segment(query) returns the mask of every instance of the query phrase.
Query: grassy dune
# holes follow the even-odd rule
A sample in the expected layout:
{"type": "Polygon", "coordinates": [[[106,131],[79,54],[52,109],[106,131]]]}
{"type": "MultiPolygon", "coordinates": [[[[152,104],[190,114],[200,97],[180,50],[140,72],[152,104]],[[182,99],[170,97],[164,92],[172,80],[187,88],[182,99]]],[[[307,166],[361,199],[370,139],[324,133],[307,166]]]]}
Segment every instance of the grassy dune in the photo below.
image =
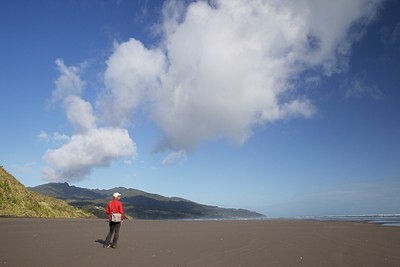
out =
{"type": "Polygon", "coordinates": [[[73,207],[61,200],[31,192],[14,177],[10,174],[2,167],[0,167],[0,216],[21,217],[61,218],[86,218],[91,216],[89,213],[73,207]]]}

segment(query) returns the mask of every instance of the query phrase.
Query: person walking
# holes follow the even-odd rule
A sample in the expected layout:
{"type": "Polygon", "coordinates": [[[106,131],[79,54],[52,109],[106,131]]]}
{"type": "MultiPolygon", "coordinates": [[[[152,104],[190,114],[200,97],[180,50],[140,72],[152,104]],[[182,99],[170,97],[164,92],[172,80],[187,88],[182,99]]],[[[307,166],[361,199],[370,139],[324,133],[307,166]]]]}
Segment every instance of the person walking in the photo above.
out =
{"type": "Polygon", "coordinates": [[[108,203],[106,207],[106,212],[109,216],[109,232],[105,240],[103,247],[106,248],[116,248],[119,236],[119,233],[121,225],[125,218],[122,203],[119,201],[121,197],[121,194],[117,192],[116,191],[113,195],[113,200],[108,203]],[[110,242],[113,235],[114,234],[113,242],[112,243],[110,242]]]}

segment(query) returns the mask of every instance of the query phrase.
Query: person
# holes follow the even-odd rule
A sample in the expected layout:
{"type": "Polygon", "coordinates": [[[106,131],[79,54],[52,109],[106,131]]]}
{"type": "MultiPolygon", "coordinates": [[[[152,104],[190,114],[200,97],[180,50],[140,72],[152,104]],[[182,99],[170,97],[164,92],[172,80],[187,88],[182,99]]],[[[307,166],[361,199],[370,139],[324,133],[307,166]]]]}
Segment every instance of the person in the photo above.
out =
{"type": "Polygon", "coordinates": [[[121,194],[117,192],[116,191],[113,195],[113,200],[108,203],[106,207],[106,212],[109,216],[109,232],[105,240],[103,247],[106,248],[116,248],[119,236],[119,233],[121,225],[125,218],[122,203],[119,201],[121,197],[121,194]],[[120,213],[121,215],[121,222],[113,222],[112,219],[112,214],[115,213],[120,213]],[[114,234],[113,242],[112,243],[110,242],[113,235],[114,234]]]}

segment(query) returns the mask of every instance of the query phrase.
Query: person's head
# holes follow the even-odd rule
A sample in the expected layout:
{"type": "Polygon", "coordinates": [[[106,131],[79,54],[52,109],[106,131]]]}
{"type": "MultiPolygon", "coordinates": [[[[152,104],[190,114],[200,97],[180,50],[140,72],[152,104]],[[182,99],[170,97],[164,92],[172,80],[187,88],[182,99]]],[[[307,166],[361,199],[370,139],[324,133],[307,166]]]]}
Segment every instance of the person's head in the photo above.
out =
{"type": "Polygon", "coordinates": [[[113,195],[113,198],[116,199],[120,199],[121,198],[121,194],[117,192],[116,191],[113,195]]]}

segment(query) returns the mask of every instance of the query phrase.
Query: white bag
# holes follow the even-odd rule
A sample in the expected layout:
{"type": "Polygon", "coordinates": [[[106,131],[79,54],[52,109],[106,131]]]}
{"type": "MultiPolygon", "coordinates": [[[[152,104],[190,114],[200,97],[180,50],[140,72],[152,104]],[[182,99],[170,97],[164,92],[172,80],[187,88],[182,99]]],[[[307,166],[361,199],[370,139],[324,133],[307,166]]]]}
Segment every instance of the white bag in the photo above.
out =
{"type": "Polygon", "coordinates": [[[111,221],[114,222],[121,222],[122,220],[122,214],[118,213],[113,213],[111,217],[111,221]]]}

